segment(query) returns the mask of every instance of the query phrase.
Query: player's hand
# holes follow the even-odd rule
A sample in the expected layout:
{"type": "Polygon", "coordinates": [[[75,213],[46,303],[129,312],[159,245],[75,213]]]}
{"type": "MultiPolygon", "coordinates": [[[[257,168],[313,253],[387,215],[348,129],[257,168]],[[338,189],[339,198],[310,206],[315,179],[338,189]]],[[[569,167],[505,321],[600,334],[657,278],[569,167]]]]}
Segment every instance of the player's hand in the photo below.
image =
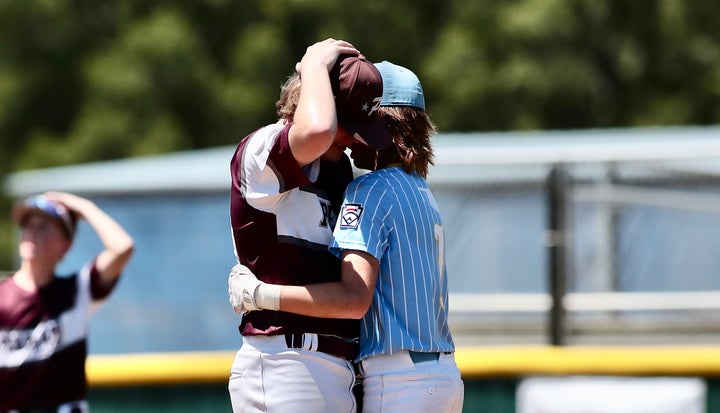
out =
{"type": "Polygon", "coordinates": [[[228,288],[229,300],[235,312],[239,314],[245,314],[249,312],[261,309],[255,299],[255,292],[263,282],[259,281],[253,273],[245,266],[241,264],[237,264],[230,270],[228,281],[228,288]]]}
{"type": "Polygon", "coordinates": [[[51,200],[62,204],[79,218],[83,217],[85,211],[94,206],[90,200],[81,197],[70,193],[60,192],[45,192],[44,195],[51,200]]]}
{"type": "Polygon", "coordinates": [[[296,71],[302,74],[302,70],[305,68],[324,66],[328,72],[332,70],[338,57],[345,54],[356,55],[361,54],[352,44],[346,41],[329,38],[323,41],[315,43],[307,48],[306,52],[301,61],[296,64],[296,71]]]}

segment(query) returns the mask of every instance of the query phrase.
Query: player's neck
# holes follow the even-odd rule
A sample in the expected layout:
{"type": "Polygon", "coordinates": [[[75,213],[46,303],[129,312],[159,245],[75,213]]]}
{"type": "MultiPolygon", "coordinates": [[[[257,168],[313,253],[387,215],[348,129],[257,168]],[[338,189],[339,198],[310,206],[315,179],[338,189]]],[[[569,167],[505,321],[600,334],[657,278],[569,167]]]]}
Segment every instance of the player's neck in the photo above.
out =
{"type": "Polygon", "coordinates": [[[20,268],[13,276],[15,283],[23,289],[31,292],[50,284],[54,278],[55,274],[54,272],[55,268],[28,261],[24,261],[20,268]]]}

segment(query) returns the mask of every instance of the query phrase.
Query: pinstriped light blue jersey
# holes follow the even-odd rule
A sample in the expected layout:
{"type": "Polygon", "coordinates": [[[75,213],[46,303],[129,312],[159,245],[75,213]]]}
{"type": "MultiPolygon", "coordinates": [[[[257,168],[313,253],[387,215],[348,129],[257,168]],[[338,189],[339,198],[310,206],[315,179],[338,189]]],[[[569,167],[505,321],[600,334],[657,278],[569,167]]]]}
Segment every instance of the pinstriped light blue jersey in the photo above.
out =
{"type": "Polygon", "coordinates": [[[372,172],[357,178],[346,189],[344,202],[330,245],[331,253],[341,256],[343,248],[364,251],[376,257],[380,263],[377,282],[370,309],[361,322],[359,359],[382,354],[388,355],[403,350],[426,352],[455,351],[448,323],[447,273],[444,264],[444,246],[442,222],[435,200],[425,180],[421,176],[408,174],[397,166],[372,172]]]}

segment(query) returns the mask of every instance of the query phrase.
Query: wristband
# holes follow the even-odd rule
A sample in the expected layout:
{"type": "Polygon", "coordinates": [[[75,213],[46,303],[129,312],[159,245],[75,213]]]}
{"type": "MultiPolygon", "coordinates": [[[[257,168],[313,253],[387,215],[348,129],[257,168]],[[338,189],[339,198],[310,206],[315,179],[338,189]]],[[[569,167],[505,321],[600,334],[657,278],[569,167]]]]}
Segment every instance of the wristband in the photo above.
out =
{"type": "Polygon", "coordinates": [[[256,289],[254,293],[254,300],[257,304],[258,308],[277,311],[280,309],[280,293],[281,285],[261,283],[256,289]]]}

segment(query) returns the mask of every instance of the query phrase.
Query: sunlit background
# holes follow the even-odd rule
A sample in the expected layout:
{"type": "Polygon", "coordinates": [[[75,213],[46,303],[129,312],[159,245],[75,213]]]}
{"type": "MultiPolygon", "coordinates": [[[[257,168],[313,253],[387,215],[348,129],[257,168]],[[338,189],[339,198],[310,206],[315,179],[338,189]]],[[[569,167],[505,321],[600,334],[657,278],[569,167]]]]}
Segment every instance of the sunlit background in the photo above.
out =
{"type": "MultiPolygon", "coordinates": [[[[0,223],[0,274],[17,268],[16,231],[8,220],[11,203],[19,197],[49,189],[71,191],[90,198],[114,217],[136,238],[137,250],[116,291],[90,323],[91,357],[176,353],[179,366],[187,353],[231,354],[238,345],[237,318],[227,303],[226,274],[233,261],[228,218],[229,159],[237,141],[256,128],[274,120],[279,86],[311,43],[331,37],[350,41],[372,61],[388,60],[413,69],[423,82],[428,110],[440,133],[435,139],[436,162],[428,177],[446,222],[451,319],[466,386],[466,412],[548,413],[720,412],[720,331],[720,226],[720,24],[719,1],[644,0],[595,2],[583,0],[315,1],[30,1],[0,2],[0,223]],[[562,386],[611,392],[635,384],[620,379],[668,377],[691,381],[639,383],[635,394],[660,391],[681,401],[676,410],[659,410],[621,398],[630,409],[547,405],[544,396],[573,392],[562,386]],[[638,350],[659,347],[667,349],[639,366],[604,351],[609,347],[638,350]],[[600,348],[568,367],[574,353],[558,353],[545,365],[547,348],[569,350],[600,348]],[[532,349],[503,366],[488,367],[496,352],[532,349]],[[705,364],[686,357],[697,346],[705,350],[705,364]],[[568,381],[579,374],[616,381],[568,381]],[[525,381],[551,374],[567,381],[525,381]],[[592,363],[599,359],[611,367],[605,371],[592,363]]],[[[137,380],[118,379],[118,369],[90,370],[92,411],[162,410],[167,411],[229,411],[222,362],[214,380],[191,378],[181,386],[171,380],[143,381],[150,368],[133,370],[137,380]],[[190,386],[199,396],[192,402],[182,396],[190,386]]],[[[97,251],[98,241],[83,223],[75,246],[61,266],[61,272],[73,271],[97,251]]]]}

